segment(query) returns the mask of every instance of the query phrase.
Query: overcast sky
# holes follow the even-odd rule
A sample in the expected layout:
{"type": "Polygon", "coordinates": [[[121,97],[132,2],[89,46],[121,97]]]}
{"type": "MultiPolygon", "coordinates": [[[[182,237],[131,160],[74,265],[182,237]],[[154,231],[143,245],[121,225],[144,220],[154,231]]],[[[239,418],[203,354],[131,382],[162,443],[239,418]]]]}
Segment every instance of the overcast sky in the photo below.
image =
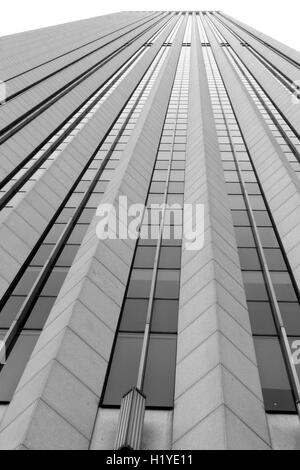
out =
{"type": "Polygon", "coordinates": [[[300,29],[299,25],[300,13],[300,2],[295,0],[274,1],[258,0],[154,0],[145,1],[129,0],[123,1],[115,0],[18,0],[2,0],[0,15],[0,36],[37,28],[48,26],[124,10],[181,10],[185,9],[192,10],[221,10],[260,30],[300,51],[300,29]]]}

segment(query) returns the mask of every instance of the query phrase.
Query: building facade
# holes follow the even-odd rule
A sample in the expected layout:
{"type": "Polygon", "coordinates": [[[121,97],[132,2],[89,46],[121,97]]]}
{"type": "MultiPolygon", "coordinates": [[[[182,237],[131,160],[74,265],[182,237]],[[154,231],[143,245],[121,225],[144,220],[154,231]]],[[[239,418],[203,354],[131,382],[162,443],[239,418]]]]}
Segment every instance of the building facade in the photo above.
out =
{"type": "Polygon", "coordinates": [[[300,53],[221,12],[134,12],[118,13],[1,38],[0,175],[0,449],[115,449],[125,425],[135,434],[136,448],[185,450],[196,449],[300,449],[300,93],[300,53]]]}

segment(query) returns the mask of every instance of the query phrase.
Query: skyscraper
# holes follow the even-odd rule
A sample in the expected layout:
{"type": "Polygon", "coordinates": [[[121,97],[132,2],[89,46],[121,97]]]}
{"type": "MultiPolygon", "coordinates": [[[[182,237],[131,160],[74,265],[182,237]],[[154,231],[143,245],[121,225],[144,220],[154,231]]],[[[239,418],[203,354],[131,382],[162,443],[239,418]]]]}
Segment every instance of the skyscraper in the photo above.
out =
{"type": "Polygon", "coordinates": [[[300,449],[300,98],[300,53],[221,12],[136,12],[113,14],[1,38],[0,153],[0,361],[0,449],[116,449],[127,446],[133,449],[300,449]]]}

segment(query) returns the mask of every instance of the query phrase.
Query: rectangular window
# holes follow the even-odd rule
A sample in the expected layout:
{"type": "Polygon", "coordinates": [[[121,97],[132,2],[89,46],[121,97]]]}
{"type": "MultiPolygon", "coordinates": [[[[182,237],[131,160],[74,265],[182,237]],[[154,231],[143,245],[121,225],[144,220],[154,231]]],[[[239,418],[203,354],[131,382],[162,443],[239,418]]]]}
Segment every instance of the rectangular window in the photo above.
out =
{"type": "Polygon", "coordinates": [[[247,300],[268,301],[268,296],[262,272],[256,271],[242,271],[246,295],[247,300]]]}
{"type": "Polygon", "coordinates": [[[254,339],[256,352],[262,386],[265,405],[267,411],[280,412],[295,412],[295,407],[290,385],[279,341],[277,338],[267,337],[257,337],[254,339]]]}

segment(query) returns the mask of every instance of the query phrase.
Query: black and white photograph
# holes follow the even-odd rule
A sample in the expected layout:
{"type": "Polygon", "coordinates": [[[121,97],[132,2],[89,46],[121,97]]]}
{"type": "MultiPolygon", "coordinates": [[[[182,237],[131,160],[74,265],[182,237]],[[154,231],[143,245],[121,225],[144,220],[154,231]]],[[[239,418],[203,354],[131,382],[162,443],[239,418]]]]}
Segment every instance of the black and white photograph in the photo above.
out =
{"type": "Polygon", "coordinates": [[[203,466],[204,451],[300,451],[300,3],[293,0],[282,2],[222,0],[127,1],[11,0],[1,5],[0,28],[0,451],[98,451],[98,465],[137,468],[166,465],[203,466]]]}

